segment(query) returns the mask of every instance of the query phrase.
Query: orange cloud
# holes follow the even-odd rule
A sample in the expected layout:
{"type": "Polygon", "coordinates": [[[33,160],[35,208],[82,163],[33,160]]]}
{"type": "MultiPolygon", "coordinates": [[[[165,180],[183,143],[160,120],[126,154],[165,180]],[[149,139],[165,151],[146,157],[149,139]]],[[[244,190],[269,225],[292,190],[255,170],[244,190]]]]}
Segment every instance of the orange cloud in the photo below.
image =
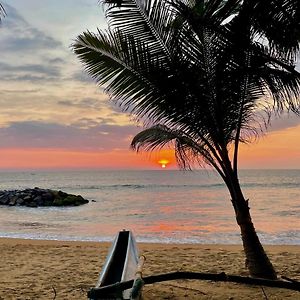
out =
{"type": "Polygon", "coordinates": [[[300,168],[300,126],[290,128],[280,131],[272,132],[259,139],[258,141],[248,145],[241,145],[239,158],[240,160],[240,167],[245,168],[282,168],[300,168]]]}

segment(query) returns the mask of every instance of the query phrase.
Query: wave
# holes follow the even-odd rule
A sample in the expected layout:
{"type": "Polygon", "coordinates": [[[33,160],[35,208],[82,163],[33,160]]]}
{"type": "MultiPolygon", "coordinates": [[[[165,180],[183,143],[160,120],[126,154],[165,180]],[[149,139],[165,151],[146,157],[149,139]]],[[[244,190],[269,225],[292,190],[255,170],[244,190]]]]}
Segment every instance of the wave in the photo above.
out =
{"type": "Polygon", "coordinates": [[[195,184],[124,184],[102,185],[88,185],[66,186],[61,186],[56,188],[59,189],[70,189],[70,188],[74,189],[95,190],[110,190],[131,189],[168,189],[179,188],[177,189],[186,188],[223,188],[226,186],[225,185],[221,183],[219,184],[201,184],[203,185],[195,184]]]}
{"type": "MultiPolygon", "coordinates": [[[[226,188],[225,183],[218,183],[196,184],[181,184],[176,183],[172,184],[122,184],[100,185],[86,185],[82,184],[78,185],[60,186],[55,188],[60,189],[71,189],[78,190],[76,189],[91,190],[119,190],[128,189],[132,190],[141,189],[150,189],[148,190],[157,189],[219,189],[226,188]]],[[[300,183],[297,182],[293,183],[289,182],[285,183],[279,182],[265,182],[263,183],[242,183],[241,186],[243,188],[255,189],[257,188],[262,189],[275,188],[273,189],[280,188],[280,189],[289,188],[293,189],[295,188],[299,189],[300,183]]]]}
{"type": "MultiPolygon", "coordinates": [[[[157,236],[153,234],[142,236],[144,235],[136,235],[136,239],[138,243],[151,243],[174,244],[223,244],[240,245],[240,236],[236,233],[231,233],[221,234],[215,233],[215,234],[201,238],[196,236],[192,237],[185,237],[181,236],[175,237],[157,236]]],[[[26,233],[12,232],[0,232],[0,238],[14,238],[34,240],[44,240],[67,241],[99,242],[112,242],[115,235],[99,236],[69,235],[65,234],[54,234],[43,232],[26,233]]],[[[283,232],[274,234],[266,233],[258,233],[263,244],[268,245],[300,245],[300,231],[294,231],[292,232],[283,232]]]]}
{"type": "Polygon", "coordinates": [[[265,182],[261,183],[242,183],[241,186],[243,188],[281,188],[299,188],[300,186],[300,182],[265,182]]]}

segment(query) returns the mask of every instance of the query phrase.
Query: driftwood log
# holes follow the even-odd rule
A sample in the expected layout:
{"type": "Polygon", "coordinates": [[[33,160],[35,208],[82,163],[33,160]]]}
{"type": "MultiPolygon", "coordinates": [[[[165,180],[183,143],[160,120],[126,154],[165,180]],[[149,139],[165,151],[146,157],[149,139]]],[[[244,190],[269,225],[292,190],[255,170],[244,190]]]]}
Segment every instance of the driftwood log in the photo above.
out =
{"type": "Polygon", "coordinates": [[[142,276],[143,267],[145,262],[145,256],[141,256],[139,259],[139,262],[137,268],[136,274],[132,288],[131,295],[131,300],[140,300],[141,298],[141,294],[144,283],[142,276]]]}
{"type": "MultiPolygon", "coordinates": [[[[286,277],[281,277],[286,280],[271,280],[256,278],[234,275],[228,275],[223,272],[218,274],[214,273],[183,272],[173,272],[164,274],[148,276],[143,278],[144,285],[165,281],[184,279],[204,280],[218,282],[231,282],[252,285],[264,286],[280,288],[288,289],[300,292],[300,282],[286,277]]],[[[126,289],[132,288],[134,280],[127,281],[99,288],[92,288],[88,293],[88,297],[92,299],[96,299],[104,293],[116,291],[122,291],[126,289]]]]}

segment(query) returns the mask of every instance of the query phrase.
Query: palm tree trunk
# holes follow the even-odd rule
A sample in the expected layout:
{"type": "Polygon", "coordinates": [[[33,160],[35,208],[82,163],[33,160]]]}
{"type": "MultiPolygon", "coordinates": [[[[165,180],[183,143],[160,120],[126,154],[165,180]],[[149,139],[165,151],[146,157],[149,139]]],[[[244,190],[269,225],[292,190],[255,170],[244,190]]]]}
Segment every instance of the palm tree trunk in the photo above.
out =
{"type": "Polygon", "coordinates": [[[230,192],[232,199],[232,203],[235,211],[237,223],[240,228],[244,251],[245,252],[246,260],[245,264],[249,271],[251,276],[256,277],[270,279],[277,279],[277,276],[275,270],[266,253],[258,237],[251,218],[249,205],[248,204],[248,200],[245,199],[241,190],[239,182],[236,176],[232,172],[231,174],[230,183],[226,182],[230,192]]]}
{"type": "Polygon", "coordinates": [[[235,209],[236,217],[237,222],[240,227],[243,246],[246,258],[245,264],[249,271],[251,276],[256,277],[270,279],[277,279],[276,273],[274,268],[267,255],[258,237],[249,212],[248,201],[243,200],[244,202],[243,207],[240,207],[240,205],[236,205],[236,201],[232,201],[235,209]]]}

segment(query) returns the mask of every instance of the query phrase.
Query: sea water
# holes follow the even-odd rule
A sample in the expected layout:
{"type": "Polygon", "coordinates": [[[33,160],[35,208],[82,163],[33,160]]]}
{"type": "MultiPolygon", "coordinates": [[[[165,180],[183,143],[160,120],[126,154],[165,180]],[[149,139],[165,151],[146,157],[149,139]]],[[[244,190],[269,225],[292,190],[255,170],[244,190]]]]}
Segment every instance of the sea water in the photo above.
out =
{"type": "MultiPolygon", "coordinates": [[[[77,207],[55,207],[33,208],[0,206],[0,237],[66,240],[110,241],[119,230],[126,229],[132,230],[138,241],[146,242],[179,243],[217,243],[240,244],[240,235],[227,189],[217,174],[211,171],[178,171],[174,170],[140,171],[94,171],[59,171],[17,172],[0,172],[0,190],[22,189],[35,187],[55,189],[75,194],[79,194],[92,201],[85,205],[77,207]]],[[[257,231],[263,244],[300,244],[300,170],[241,170],[239,174],[241,184],[245,197],[249,199],[250,211],[257,231]]]]}

